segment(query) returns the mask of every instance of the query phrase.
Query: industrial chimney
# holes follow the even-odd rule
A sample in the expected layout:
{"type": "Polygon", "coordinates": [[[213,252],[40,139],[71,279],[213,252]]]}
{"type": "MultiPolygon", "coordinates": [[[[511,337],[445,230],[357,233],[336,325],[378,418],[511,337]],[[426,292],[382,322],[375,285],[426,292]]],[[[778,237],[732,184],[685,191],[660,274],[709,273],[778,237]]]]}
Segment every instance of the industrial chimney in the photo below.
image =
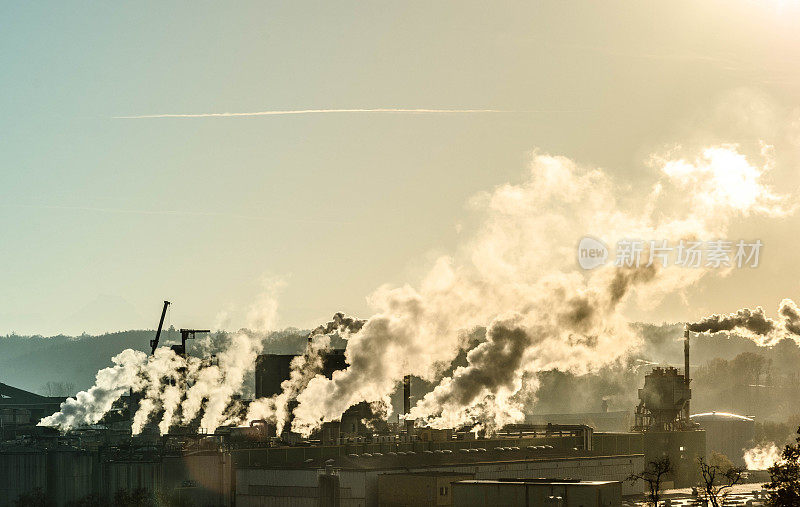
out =
{"type": "MultiPolygon", "coordinates": [[[[685,363],[684,376],[684,380],[687,391],[690,393],[690,346],[689,342],[690,338],[690,333],[688,325],[686,323],[684,333],[684,355],[685,363]]],[[[685,413],[686,420],[689,420],[690,413],[689,404],[688,398],[685,407],[686,415],[685,413]]]]}
{"type": "MultiPolygon", "coordinates": [[[[411,409],[411,405],[410,401],[411,393],[410,389],[411,387],[411,376],[406,374],[403,378],[403,410],[404,414],[408,415],[411,409]]],[[[414,421],[406,418],[405,422],[406,430],[407,434],[410,438],[413,433],[414,421]]]]}
{"type": "Polygon", "coordinates": [[[689,363],[690,359],[689,330],[688,325],[685,325],[684,340],[684,348],[685,364],[684,377],[686,386],[688,387],[690,382],[689,374],[690,368],[689,363]]]}

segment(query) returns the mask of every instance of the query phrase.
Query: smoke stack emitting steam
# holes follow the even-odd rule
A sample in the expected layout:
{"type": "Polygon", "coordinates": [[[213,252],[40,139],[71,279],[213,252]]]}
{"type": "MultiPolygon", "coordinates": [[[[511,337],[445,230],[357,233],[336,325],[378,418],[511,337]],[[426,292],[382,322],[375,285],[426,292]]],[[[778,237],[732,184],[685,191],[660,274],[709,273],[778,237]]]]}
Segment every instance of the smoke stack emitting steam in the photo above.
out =
{"type": "MultiPolygon", "coordinates": [[[[608,265],[582,272],[575,264],[574,241],[587,233],[597,234],[609,245],[622,238],[669,240],[723,237],[732,218],[753,213],[783,215],[782,200],[760,181],[772,161],[755,167],[731,144],[706,149],[695,160],[651,158],[661,171],[655,175],[651,193],[621,204],[616,197],[623,194],[603,170],[581,167],[569,159],[534,153],[528,177],[522,183],[502,185],[473,199],[471,205],[484,212],[484,219],[474,236],[453,255],[438,258],[418,286],[380,287],[368,300],[376,313],[364,322],[337,314],[331,322],[314,330],[304,353],[293,361],[291,375],[278,396],[253,401],[246,419],[268,419],[281,426],[291,419],[292,430],[307,436],[327,421],[337,421],[347,408],[362,401],[388,407],[390,396],[409,374],[436,383],[436,387],[413,406],[403,402],[409,420],[417,419],[435,427],[479,423],[488,430],[522,418],[521,398],[535,392],[535,372],[552,369],[584,374],[621,358],[637,347],[641,340],[621,312],[629,300],[651,303],[664,295],[692,285],[711,271],[655,264],[627,269],[608,265]],[[349,366],[327,378],[321,374],[322,353],[330,348],[330,332],[347,334],[346,360],[349,366]],[[716,179],[721,167],[728,175],[747,174],[742,180],[751,200],[736,199],[716,179]],[[458,353],[469,347],[466,366],[457,367],[451,376],[441,377],[458,353]],[[468,336],[477,329],[486,329],[485,339],[472,348],[468,336]],[[298,401],[290,418],[289,401],[298,401]]],[[[63,404],[61,412],[42,421],[65,428],[97,420],[127,388],[142,392],[155,405],[144,409],[151,413],[160,407],[173,418],[180,411],[184,420],[202,413],[202,426],[209,432],[226,421],[241,422],[230,408],[231,395],[240,389],[245,371],[252,368],[262,341],[240,333],[232,338],[218,365],[199,365],[199,360],[172,358],[165,352],[152,360],[127,350],[114,358],[115,366],[98,373],[98,385],[63,404]],[[164,364],[186,368],[189,389],[178,407],[174,389],[154,386],[164,364]]],[[[800,330],[800,313],[793,304],[780,307],[788,330],[800,330]]],[[[723,320],[692,324],[686,331],[688,355],[688,331],[707,332],[723,320]]],[[[759,318],[751,316],[742,321],[755,325],[759,318]]]]}
{"type": "Polygon", "coordinates": [[[783,321],[776,321],[766,316],[763,309],[759,306],[754,309],[745,308],[733,313],[725,315],[713,314],[699,321],[689,324],[688,329],[695,332],[712,334],[724,331],[736,331],[763,346],[773,344],[785,338],[792,338],[800,343],[800,311],[792,299],[785,298],[779,303],[778,313],[783,317],[783,321]]]}
{"type": "MultiPolygon", "coordinates": [[[[684,380],[686,388],[690,389],[690,333],[688,323],[684,330],[684,360],[685,364],[684,373],[684,380]]],[[[685,413],[684,415],[686,420],[688,420],[691,414],[690,409],[690,400],[687,400],[684,409],[685,413]]]]}

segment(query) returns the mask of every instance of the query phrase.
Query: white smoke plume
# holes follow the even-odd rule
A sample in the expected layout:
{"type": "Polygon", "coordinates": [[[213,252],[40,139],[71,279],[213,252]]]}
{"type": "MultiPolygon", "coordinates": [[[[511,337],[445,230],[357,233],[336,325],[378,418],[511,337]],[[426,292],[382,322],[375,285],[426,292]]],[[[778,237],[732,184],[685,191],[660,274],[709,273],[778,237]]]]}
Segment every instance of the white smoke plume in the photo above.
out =
{"type": "Polygon", "coordinates": [[[238,403],[232,403],[234,395],[242,390],[245,378],[253,370],[257,356],[262,350],[265,333],[274,328],[277,317],[277,293],[285,286],[282,279],[265,277],[262,281],[266,289],[248,311],[248,327],[254,331],[240,331],[228,340],[223,351],[217,355],[217,364],[200,364],[195,373],[189,377],[190,386],[180,407],[182,414],[182,422],[187,425],[203,411],[200,426],[206,433],[212,433],[222,424],[236,423],[240,422],[236,414],[238,403]]]}
{"type": "Polygon", "coordinates": [[[323,334],[317,334],[309,341],[304,352],[293,359],[290,364],[290,377],[281,383],[281,392],[271,397],[256,399],[250,404],[246,420],[266,420],[276,425],[277,434],[281,434],[289,418],[289,404],[295,400],[298,393],[307,386],[308,382],[315,376],[323,371],[324,361],[324,353],[330,350],[330,336],[323,334]]]}
{"type": "Polygon", "coordinates": [[[362,328],[365,321],[357,318],[347,316],[341,312],[336,312],[330,321],[319,326],[310,332],[309,337],[312,337],[318,335],[329,335],[335,332],[346,337],[357,332],[362,328]]]}
{"type": "Polygon", "coordinates": [[[324,355],[331,350],[331,334],[336,333],[345,338],[360,330],[365,321],[346,316],[342,312],[337,312],[330,321],[315,328],[309,335],[309,340],[303,353],[292,360],[290,364],[290,377],[281,383],[281,392],[271,397],[257,399],[250,404],[246,420],[266,420],[276,425],[277,433],[281,434],[289,418],[290,403],[295,400],[299,392],[306,388],[310,380],[323,371],[324,363],[324,355]]]}
{"type": "Polygon", "coordinates": [[[146,386],[143,391],[143,396],[140,401],[132,422],[132,434],[139,434],[147,423],[154,411],[170,401],[162,402],[165,389],[171,384],[179,381],[179,370],[185,366],[186,361],[172,350],[165,347],[159,347],[149,359],[147,365],[140,374],[146,386]]]}
{"type": "MultiPolygon", "coordinates": [[[[487,327],[487,340],[468,354],[468,364],[447,377],[412,410],[412,415],[438,427],[478,421],[490,428],[522,417],[516,400],[525,372],[555,368],[582,373],[616,360],[638,345],[640,339],[629,327],[621,312],[630,293],[642,304],[652,304],[663,295],[690,286],[710,271],[655,264],[647,268],[623,269],[608,265],[587,273],[576,269],[575,246],[582,235],[591,234],[609,243],[625,238],[649,240],[714,239],[723,237],[732,218],[755,213],[773,215],[788,213],[783,196],[776,195],[762,179],[772,166],[769,152],[763,167],[752,164],[732,144],[705,149],[693,162],[664,155],[651,160],[658,170],[649,193],[642,195],[620,190],[602,169],[582,167],[567,158],[534,153],[528,178],[520,184],[507,184],[476,197],[471,203],[486,216],[476,235],[454,255],[439,258],[418,286],[380,287],[369,299],[376,312],[348,342],[346,357],[349,368],[334,373],[331,380],[317,374],[297,397],[292,430],[308,435],[324,422],[336,420],[352,404],[386,400],[406,373],[434,381],[466,343],[465,336],[476,327],[487,327]],[[734,187],[716,188],[727,183],[733,177],[734,187]]],[[[642,253],[643,266],[648,263],[648,252],[642,253]]]]}
{"type": "Polygon", "coordinates": [[[694,209],[701,213],[708,212],[716,216],[722,207],[736,210],[743,215],[758,214],[769,216],[784,216],[792,212],[796,206],[788,205],[786,196],[777,194],[761,181],[763,174],[774,168],[774,158],[771,146],[761,142],[761,153],[765,160],[765,165],[760,168],[751,164],[743,154],[739,152],[736,145],[722,145],[705,148],[692,162],[682,159],[668,159],[656,156],[654,160],[662,165],[663,172],[679,185],[691,193],[694,209]]]}
{"type": "Polygon", "coordinates": [[[781,451],[774,443],[769,442],[745,451],[743,456],[748,470],[765,470],[782,460],[781,451]]]}
{"type": "Polygon", "coordinates": [[[157,412],[163,413],[157,428],[165,434],[176,420],[188,425],[202,413],[199,427],[211,434],[222,424],[238,422],[234,397],[242,388],[245,377],[253,369],[257,354],[261,351],[265,331],[273,328],[277,310],[274,293],[282,284],[269,282],[268,293],[260,297],[250,310],[248,323],[259,331],[243,331],[228,337],[215,363],[192,357],[180,357],[168,347],[158,347],[151,357],[142,352],[127,349],[113,358],[115,366],[101,370],[97,375],[95,386],[64,402],[59,412],[42,420],[39,424],[45,426],[56,426],[63,430],[100,421],[118,399],[129,390],[141,394],[139,405],[132,422],[132,434],[138,434],[157,412]]]}
{"type": "Polygon", "coordinates": [[[113,403],[117,400],[129,389],[140,389],[144,382],[140,375],[141,370],[147,361],[147,356],[143,352],[127,349],[112,358],[114,365],[97,372],[95,385],[88,390],[79,392],[75,398],[69,398],[61,404],[60,411],[41,420],[39,426],[56,426],[64,430],[79,426],[97,423],[112,407],[113,403]]]}
{"type": "Polygon", "coordinates": [[[723,331],[737,331],[742,335],[751,339],[759,345],[764,346],[770,346],[785,338],[792,338],[800,343],[800,311],[794,302],[789,298],[781,300],[777,313],[784,319],[780,321],[767,317],[760,306],[754,309],[744,308],[728,315],[713,314],[689,325],[689,331],[712,334],[723,331]]]}
{"type": "Polygon", "coordinates": [[[793,300],[787,298],[782,300],[779,306],[779,313],[784,319],[783,324],[785,331],[794,335],[800,336],[800,310],[794,302],[793,300]]]}
{"type": "Polygon", "coordinates": [[[158,425],[159,433],[163,435],[168,433],[173,424],[176,412],[182,400],[186,387],[185,379],[179,377],[175,384],[169,384],[165,386],[161,395],[161,404],[163,412],[162,418],[158,425]]]}
{"type": "MultiPolygon", "coordinates": [[[[227,349],[219,355],[219,365],[210,367],[217,373],[212,378],[216,381],[211,384],[211,389],[204,392],[204,396],[207,400],[200,426],[208,433],[212,433],[225,419],[225,412],[231,402],[232,396],[240,390],[246,373],[254,368],[255,360],[262,347],[261,337],[253,337],[245,333],[238,333],[232,339],[227,349]]],[[[198,383],[190,388],[189,393],[198,386],[206,387],[208,385],[198,383]]]]}

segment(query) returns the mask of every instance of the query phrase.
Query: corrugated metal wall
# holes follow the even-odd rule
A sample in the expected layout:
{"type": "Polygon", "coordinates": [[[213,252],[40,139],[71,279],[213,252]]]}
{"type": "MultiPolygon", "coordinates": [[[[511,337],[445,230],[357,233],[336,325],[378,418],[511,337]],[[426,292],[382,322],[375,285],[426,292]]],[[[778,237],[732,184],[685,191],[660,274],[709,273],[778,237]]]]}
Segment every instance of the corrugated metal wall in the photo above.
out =
{"type": "Polygon", "coordinates": [[[47,451],[5,451],[0,454],[0,506],[12,505],[21,495],[30,493],[37,489],[41,490],[54,505],[61,506],[89,495],[93,489],[92,473],[93,469],[92,454],[75,450],[49,450],[47,451]]]}
{"type": "MultiPolygon", "coordinates": [[[[477,479],[524,478],[536,478],[541,477],[567,479],[624,481],[628,476],[644,467],[644,455],[595,457],[530,461],[487,463],[410,468],[410,472],[428,471],[462,473],[473,475],[477,479]]],[[[243,507],[269,505],[292,506],[314,506],[316,501],[319,470],[309,469],[251,469],[236,470],[236,506],[243,507]],[[294,485],[300,488],[297,492],[289,492],[286,485],[294,485]]],[[[378,507],[378,475],[389,470],[339,470],[342,506],[378,507]]],[[[623,483],[623,494],[638,493],[640,489],[628,483],[623,483]]]]}

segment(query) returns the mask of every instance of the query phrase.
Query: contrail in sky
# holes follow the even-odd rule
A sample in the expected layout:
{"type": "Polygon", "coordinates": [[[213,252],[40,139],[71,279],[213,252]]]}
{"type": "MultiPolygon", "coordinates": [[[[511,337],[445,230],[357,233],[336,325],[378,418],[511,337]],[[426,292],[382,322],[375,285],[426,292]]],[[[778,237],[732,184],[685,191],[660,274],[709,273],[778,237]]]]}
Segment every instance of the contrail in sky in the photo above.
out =
{"type": "Polygon", "coordinates": [[[47,209],[56,210],[66,210],[107,213],[122,214],[174,216],[203,217],[222,217],[249,220],[255,220],[275,222],[288,222],[334,224],[349,224],[349,222],[333,220],[293,218],[280,217],[276,216],[252,215],[224,212],[198,211],[176,210],[155,210],[78,206],[44,205],[20,204],[0,204],[0,206],[8,208],[47,209]]]}
{"type": "Polygon", "coordinates": [[[545,110],[509,110],[487,109],[433,109],[411,108],[374,108],[370,109],[312,109],[290,110],[275,110],[251,112],[197,113],[179,113],[121,116],[115,116],[114,119],[144,119],[167,118],[196,118],[219,117],[241,117],[264,116],[295,115],[329,114],[338,113],[384,113],[407,114],[465,114],[488,113],[539,113],[562,112],[575,112],[573,111],[545,110]]]}

